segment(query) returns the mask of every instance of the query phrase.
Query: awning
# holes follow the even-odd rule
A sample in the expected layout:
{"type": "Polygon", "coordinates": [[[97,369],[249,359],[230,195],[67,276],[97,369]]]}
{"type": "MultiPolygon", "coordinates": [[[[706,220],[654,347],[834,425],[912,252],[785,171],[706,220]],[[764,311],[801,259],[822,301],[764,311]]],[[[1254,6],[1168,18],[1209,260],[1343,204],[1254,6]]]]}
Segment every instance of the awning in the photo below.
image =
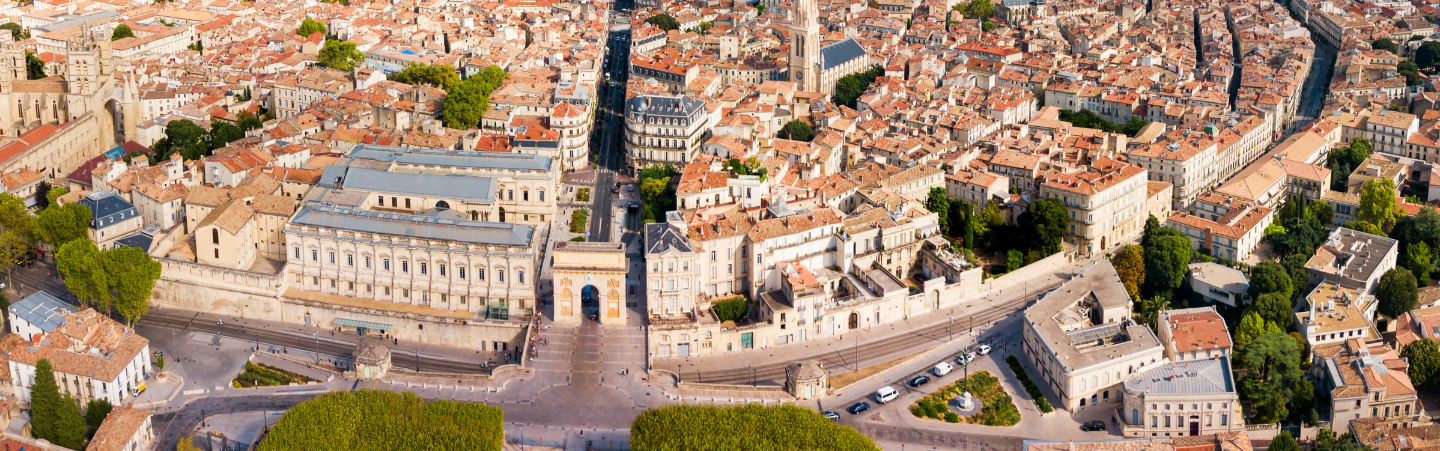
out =
{"type": "Polygon", "coordinates": [[[372,322],[337,318],[333,322],[338,325],[348,327],[362,328],[370,330],[387,331],[393,327],[388,324],[376,323],[372,322]]]}

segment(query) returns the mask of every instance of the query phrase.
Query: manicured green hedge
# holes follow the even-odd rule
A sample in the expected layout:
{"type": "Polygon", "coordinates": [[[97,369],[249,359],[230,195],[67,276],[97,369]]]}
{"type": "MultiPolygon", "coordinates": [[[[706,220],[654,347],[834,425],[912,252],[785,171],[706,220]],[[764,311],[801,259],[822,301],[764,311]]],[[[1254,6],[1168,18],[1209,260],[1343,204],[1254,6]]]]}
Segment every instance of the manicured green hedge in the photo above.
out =
{"type": "Polygon", "coordinates": [[[815,450],[838,451],[879,449],[870,438],[849,427],[842,426],[814,411],[791,405],[771,407],[752,405],[733,407],[687,405],[674,405],[646,411],[635,420],[631,430],[631,449],[635,451],[648,451],[815,450]]]}
{"type": "Polygon", "coordinates": [[[742,297],[713,303],[713,310],[719,321],[723,322],[728,321],[738,320],[744,317],[748,311],[748,300],[742,297]]]}
{"type": "Polygon", "coordinates": [[[1039,409],[1045,413],[1049,413],[1054,410],[1041,390],[1029,379],[1028,375],[1017,359],[1014,355],[1009,355],[1006,360],[1013,372],[1017,375],[1025,389],[1035,401],[1039,409]]]}
{"type": "Polygon", "coordinates": [[[295,406],[281,418],[264,442],[257,446],[257,451],[330,451],[470,450],[499,451],[504,443],[503,413],[500,409],[484,405],[446,401],[426,402],[414,394],[367,390],[353,392],[333,392],[295,406]]]}
{"type": "Polygon", "coordinates": [[[586,223],[588,219],[588,210],[578,209],[573,211],[571,220],[570,229],[570,233],[584,233],[586,228],[586,223]]]}

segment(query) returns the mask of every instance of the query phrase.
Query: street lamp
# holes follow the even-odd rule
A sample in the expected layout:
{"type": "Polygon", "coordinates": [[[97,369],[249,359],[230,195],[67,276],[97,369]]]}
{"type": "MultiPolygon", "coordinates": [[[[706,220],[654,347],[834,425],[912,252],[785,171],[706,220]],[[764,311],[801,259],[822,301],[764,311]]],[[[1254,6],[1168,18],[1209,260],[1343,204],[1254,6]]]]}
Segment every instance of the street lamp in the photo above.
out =
{"type": "Polygon", "coordinates": [[[319,361],[318,340],[318,332],[312,332],[312,335],[315,340],[315,355],[316,363],[318,366],[320,359],[319,361]]]}

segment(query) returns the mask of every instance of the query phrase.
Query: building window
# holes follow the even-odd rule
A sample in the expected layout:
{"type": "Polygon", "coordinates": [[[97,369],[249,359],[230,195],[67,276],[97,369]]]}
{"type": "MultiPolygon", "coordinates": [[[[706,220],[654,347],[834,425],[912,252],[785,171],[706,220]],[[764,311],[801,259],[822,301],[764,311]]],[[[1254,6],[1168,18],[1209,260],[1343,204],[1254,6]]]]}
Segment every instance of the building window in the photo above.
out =
{"type": "Polygon", "coordinates": [[[439,271],[439,275],[443,277],[446,276],[446,265],[442,263],[443,264],[439,264],[438,269],[439,271]]]}
{"type": "Polygon", "coordinates": [[[312,257],[312,261],[318,261],[318,251],[312,249],[311,254],[312,257]]]}
{"type": "Polygon", "coordinates": [[[328,252],[328,260],[330,264],[335,264],[335,253],[333,252],[328,252]]]}
{"type": "Polygon", "coordinates": [[[524,271],[522,270],[517,270],[517,283],[521,284],[525,284],[524,271]]]}
{"type": "Polygon", "coordinates": [[[382,258],[382,266],[383,270],[389,271],[390,270],[389,259],[387,258],[382,258]]]}
{"type": "Polygon", "coordinates": [[[401,264],[401,268],[402,272],[407,273],[408,273],[408,261],[402,261],[401,264]]]}
{"type": "Polygon", "coordinates": [[[347,266],[354,266],[354,263],[353,254],[346,254],[347,266]]]}
{"type": "Polygon", "coordinates": [[[428,270],[427,263],[423,262],[420,262],[419,265],[420,274],[423,275],[428,275],[428,270]]]}
{"type": "Polygon", "coordinates": [[[299,247],[295,247],[294,250],[294,258],[298,258],[297,259],[301,258],[301,250],[299,247]]]}
{"type": "Polygon", "coordinates": [[[486,280],[485,279],[485,270],[482,268],[476,270],[477,276],[477,280],[482,281],[486,280]]]}
{"type": "Polygon", "coordinates": [[[505,276],[504,278],[505,273],[503,269],[499,269],[498,271],[497,269],[497,281],[503,283],[505,280],[505,276]]]}
{"type": "Polygon", "coordinates": [[[216,244],[216,245],[220,244],[219,241],[219,235],[218,228],[214,228],[213,230],[212,228],[212,244],[216,244]]]}
{"type": "Polygon", "coordinates": [[[369,269],[371,266],[371,257],[365,255],[364,260],[364,264],[365,268],[369,269]]]}
{"type": "Polygon", "coordinates": [[[466,278],[466,272],[465,267],[462,266],[457,268],[459,278],[463,280],[464,279],[466,278]]]}

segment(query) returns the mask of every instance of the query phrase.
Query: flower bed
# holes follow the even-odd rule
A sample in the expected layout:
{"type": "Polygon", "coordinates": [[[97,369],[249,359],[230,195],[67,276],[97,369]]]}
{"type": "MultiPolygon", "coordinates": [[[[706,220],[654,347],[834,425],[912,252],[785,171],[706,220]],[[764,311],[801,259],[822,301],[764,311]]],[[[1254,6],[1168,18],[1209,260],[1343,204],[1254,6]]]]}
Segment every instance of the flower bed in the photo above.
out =
{"type": "Polygon", "coordinates": [[[266,365],[247,362],[244,371],[238,375],[232,383],[234,387],[274,386],[285,385],[292,383],[298,383],[319,382],[315,379],[266,365]]]}
{"type": "Polygon", "coordinates": [[[1054,410],[1043,393],[1029,378],[1026,372],[1019,362],[1017,357],[1010,355],[1006,360],[1012,370],[1017,376],[1029,395],[1034,399],[1037,406],[1043,413],[1049,413],[1054,410]]]}
{"type": "Polygon", "coordinates": [[[590,202],[590,188],[581,188],[576,195],[576,200],[580,202],[590,202]]]}
{"type": "Polygon", "coordinates": [[[577,209],[572,212],[570,228],[570,233],[584,233],[586,228],[586,223],[588,219],[588,211],[583,209],[577,209]]]}
{"type": "Polygon", "coordinates": [[[1021,417],[1012,397],[1005,392],[995,376],[985,371],[979,371],[938,391],[925,396],[910,406],[911,413],[917,417],[946,421],[952,423],[965,422],[990,426],[1012,426],[1019,423],[1021,417]],[[961,417],[956,413],[949,410],[947,402],[967,391],[971,393],[972,401],[981,403],[981,411],[968,417],[961,417]]]}

